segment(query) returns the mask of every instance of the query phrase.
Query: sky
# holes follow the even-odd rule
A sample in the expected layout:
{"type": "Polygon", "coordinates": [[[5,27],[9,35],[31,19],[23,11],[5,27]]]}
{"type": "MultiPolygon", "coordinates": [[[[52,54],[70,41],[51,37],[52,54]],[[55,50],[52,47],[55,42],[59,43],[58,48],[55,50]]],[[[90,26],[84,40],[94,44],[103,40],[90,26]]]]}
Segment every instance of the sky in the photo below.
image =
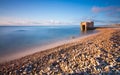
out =
{"type": "Polygon", "coordinates": [[[120,23],[120,0],[0,0],[0,25],[3,26],[12,26],[17,25],[24,26],[44,25],[79,25],[81,21],[94,21],[96,25],[101,25],[116,24],[120,23]]]}

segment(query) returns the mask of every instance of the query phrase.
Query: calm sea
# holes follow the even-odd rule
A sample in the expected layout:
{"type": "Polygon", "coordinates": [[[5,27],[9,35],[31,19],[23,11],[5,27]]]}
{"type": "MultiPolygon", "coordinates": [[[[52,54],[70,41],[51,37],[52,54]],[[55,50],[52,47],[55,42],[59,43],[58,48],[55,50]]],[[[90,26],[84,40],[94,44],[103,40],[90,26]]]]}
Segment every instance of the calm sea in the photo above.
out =
{"type": "Polygon", "coordinates": [[[89,31],[89,33],[85,34],[80,31],[80,29],[79,25],[68,26],[64,25],[66,26],[0,26],[0,57],[8,56],[6,55],[13,53],[11,54],[18,52],[23,51],[28,48],[31,48],[35,46],[44,46],[44,45],[59,41],[61,40],[61,41],[66,39],[70,39],[74,36],[75,37],[77,37],[90,34],[93,33],[97,32],[95,31],[89,31]]]}

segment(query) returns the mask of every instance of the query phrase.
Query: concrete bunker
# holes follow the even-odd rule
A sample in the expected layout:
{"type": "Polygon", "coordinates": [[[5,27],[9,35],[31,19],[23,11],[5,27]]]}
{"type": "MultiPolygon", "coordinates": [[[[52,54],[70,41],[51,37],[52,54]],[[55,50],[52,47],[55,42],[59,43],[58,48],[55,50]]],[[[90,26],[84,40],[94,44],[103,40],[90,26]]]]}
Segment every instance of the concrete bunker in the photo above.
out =
{"type": "Polygon", "coordinates": [[[92,21],[88,22],[81,22],[81,31],[85,31],[89,30],[94,29],[94,22],[92,21]]]}

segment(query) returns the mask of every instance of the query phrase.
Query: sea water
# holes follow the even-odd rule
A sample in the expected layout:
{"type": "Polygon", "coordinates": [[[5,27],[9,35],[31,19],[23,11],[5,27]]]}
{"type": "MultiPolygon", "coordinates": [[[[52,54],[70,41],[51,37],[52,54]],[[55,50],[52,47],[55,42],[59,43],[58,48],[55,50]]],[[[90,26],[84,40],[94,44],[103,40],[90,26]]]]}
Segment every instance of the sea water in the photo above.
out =
{"type": "Polygon", "coordinates": [[[28,48],[31,48],[37,46],[45,46],[45,45],[53,43],[53,42],[62,41],[66,39],[70,39],[74,37],[75,39],[75,37],[79,37],[85,35],[92,34],[90,33],[94,33],[97,31],[92,31],[94,30],[88,32],[84,34],[84,33],[80,31],[80,26],[78,25],[64,25],[62,26],[0,26],[0,57],[3,58],[8,55],[18,53],[16,52],[21,52],[28,48]]]}

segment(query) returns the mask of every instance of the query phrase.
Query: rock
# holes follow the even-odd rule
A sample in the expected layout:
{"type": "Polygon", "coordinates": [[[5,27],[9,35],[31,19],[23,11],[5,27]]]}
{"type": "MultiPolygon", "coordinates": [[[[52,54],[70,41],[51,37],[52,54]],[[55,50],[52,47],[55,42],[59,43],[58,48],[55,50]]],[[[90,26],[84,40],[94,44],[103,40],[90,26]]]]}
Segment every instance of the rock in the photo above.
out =
{"type": "Polygon", "coordinates": [[[25,71],[22,73],[25,75],[28,73],[25,71]]]}
{"type": "Polygon", "coordinates": [[[119,56],[116,60],[116,62],[120,62],[120,58],[119,56]]]}
{"type": "Polygon", "coordinates": [[[110,70],[109,67],[110,66],[105,66],[104,69],[104,71],[108,72],[110,70]]]}
{"type": "Polygon", "coordinates": [[[48,72],[50,69],[50,67],[47,67],[48,72]]]}
{"type": "Polygon", "coordinates": [[[101,65],[100,64],[97,60],[96,63],[97,65],[101,65]]]}
{"type": "Polygon", "coordinates": [[[59,64],[57,62],[53,62],[52,65],[54,67],[55,67],[59,64]]]}
{"type": "Polygon", "coordinates": [[[12,75],[12,72],[9,72],[9,75],[12,75]]]}

